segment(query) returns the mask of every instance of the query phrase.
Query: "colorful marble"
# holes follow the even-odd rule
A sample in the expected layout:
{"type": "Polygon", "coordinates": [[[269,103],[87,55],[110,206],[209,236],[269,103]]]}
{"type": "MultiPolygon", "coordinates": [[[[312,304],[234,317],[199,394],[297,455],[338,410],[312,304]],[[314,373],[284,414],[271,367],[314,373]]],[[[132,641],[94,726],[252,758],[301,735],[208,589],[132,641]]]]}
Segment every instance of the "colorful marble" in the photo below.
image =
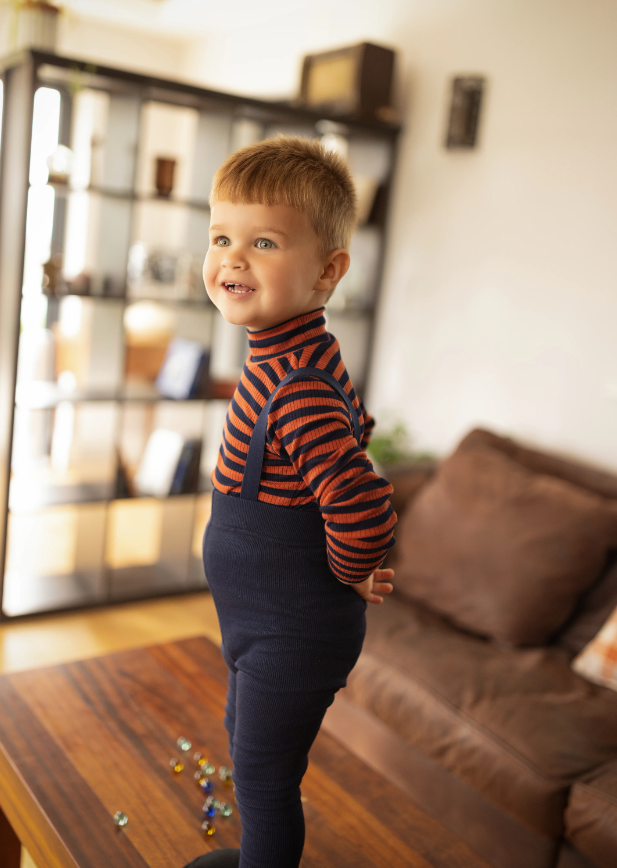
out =
{"type": "Polygon", "coordinates": [[[186,737],[180,736],[177,740],[176,744],[181,750],[186,752],[189,751],[192,745],[190,741],[186,737]]]}
{"type": "Polygon", "coordinates": [[[219,776],[222,781],[227,784],[231,783],[232,775],[232,771],[224,766],[219,767],[219,776]]]}
{"type": "Polygon", "coordinates": [[[172,768],[175,773],[179,773],[183,770],[184,766],[181,760],[176,758],[172,758],[169,763],[170,767],[172,768]]]}
{"type": "Polygon", "coordinates": [[[233,812],[232,806],[227,803],[223,802],[219,802],[217,807],[223,817],[230,817],[233,812]]]}
{"type": "Polygon", "coordinates": [[[202,829],[206,835],[211,836],[215,834],[216,829],[208,819],[202,823],[202,829]]]}
{"type": "Polygon", "coordinates": [[[214,788],[214,784],[209,778],[205,778],[200,781],[200,786],[204,792],[211,792],[214,788]]]}
{"type": "Polygon", "coordinates": [[[214,774],[215,770],[215,766],[211,763],[207,761],[206,761],[201,765],[203,772],[207,775],[209,775],[214,774]]]}
{"type": "Polygon", "coordinates": [[[203,812],[206,816],[211,817],[215,816],[217,811],[217,807],[213,798],[209,797],[203,806],[203,812]]]}
{"type": "Polygon", "coordinates": [[[126,814],[118,810],[114,815],[113,819],[115,824],[120,827],[125,826],[128,822],[128,818],[126,814]]]}

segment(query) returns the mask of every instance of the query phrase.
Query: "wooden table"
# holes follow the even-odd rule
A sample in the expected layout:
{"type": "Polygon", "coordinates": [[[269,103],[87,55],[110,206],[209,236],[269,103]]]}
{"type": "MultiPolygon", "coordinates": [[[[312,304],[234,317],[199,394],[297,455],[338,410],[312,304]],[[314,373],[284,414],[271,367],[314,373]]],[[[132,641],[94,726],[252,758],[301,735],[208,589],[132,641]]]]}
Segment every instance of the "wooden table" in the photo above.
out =
{"type": "MultiPolygon", "coordinates": [[[[39,868],[180,868],[205,850],[239,845],[241,823],[236,809],[230,818],[215,817],[216,835],[208,839],[201,830],[203,795],[194,779],[193,751],[200,748],[217,767],[230,764],[222,723],[227,673],[218,648],[203,637],[0,677],[0,867],[19,868],[20,842],[28,849],[39,868]],[[181,753],[175,743],[180,735],[193,741],[182,772],[175,775],[168,761],[181,753]],[[112,821],[115,811],[127,813],[129,824],[120,830],[112,821]]],[[[302,788],[308,830],[302,868],[488,868],[466,846],[411,803],[401,791],[365,765],[323,731],[316,740],[302,788]]],[[[215,777],[215,796],[233,803],[233,792],[215,777]]]]}

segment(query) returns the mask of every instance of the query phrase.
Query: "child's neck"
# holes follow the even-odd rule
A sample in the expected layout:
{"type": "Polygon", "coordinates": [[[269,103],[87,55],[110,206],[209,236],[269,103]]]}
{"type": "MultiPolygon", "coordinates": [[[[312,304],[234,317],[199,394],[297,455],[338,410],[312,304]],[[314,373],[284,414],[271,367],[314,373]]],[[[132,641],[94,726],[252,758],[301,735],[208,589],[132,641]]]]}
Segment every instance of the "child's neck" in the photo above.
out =
{"type": "Polygon", "coordinates": [[[294,315],[283,320],[274,322],[266,326],[262,326],[259,328],[255,328],[247,327],[247,331],[251,334],[268,331],[286,323],[290,323],[295,320],[303,316],[309,316],[314,313],[325,309],[323,305],[314,307],[309,310],[304,310],[300,311],[294,315]]]}

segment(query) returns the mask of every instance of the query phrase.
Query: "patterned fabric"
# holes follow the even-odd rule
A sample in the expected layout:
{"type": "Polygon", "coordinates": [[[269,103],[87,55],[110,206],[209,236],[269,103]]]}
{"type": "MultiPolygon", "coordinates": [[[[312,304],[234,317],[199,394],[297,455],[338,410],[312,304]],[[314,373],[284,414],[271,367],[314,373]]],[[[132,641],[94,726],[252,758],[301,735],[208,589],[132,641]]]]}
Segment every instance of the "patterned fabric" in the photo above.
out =
{"type": "Polygon", "coordinates": [[[589,680],[617,691],[617,607],[610,616],[594,639],[589,643],[573,661],[572,668],[578,673],[589,680]]]}
{"type": "MultiPolygon", "coordinates": [[[[392,486],[374,472],[370,461],[354,439],[351,420],[345,403],[331,386],[307,375],[307,379],[291,381],[278,392],[269,414],[266,446],[259,493],[259,501],[294,509],[321,510],[324,517],[330,567],[339,579],[346,582],[362,581],[380,565],[392,543],[396,515],[389,504],[392,486]]],[[[359,415],[363,449],[368,444],[374,423],[356,394],[341,357],[338,341],[326,331],[324,313],[323,307],[266,330],[249,333],[250,352],[228,411],[216,468],[212,475],[213,484],[221,493],[239,497],[248,447],[255,423],[270,394],[290,371],[303,367],[315,367],[330,372],[344,387],[359,415]]]]}

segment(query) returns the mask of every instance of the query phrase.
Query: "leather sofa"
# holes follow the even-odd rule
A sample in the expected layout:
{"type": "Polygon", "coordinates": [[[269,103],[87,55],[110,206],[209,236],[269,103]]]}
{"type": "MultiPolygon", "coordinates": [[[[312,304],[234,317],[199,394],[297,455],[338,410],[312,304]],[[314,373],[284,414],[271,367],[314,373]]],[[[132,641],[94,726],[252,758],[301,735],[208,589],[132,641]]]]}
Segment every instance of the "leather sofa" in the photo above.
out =
{"type": "Polygon", "coordinates": [[[462,441],[455,454],[438,466],[417,468],[392,477],[399,521],[391,565],[396,570],[395,591],[382,605],[367,607],[368,630],[363,654],[325,719],[325,727],[369,763],[402,787],[418,804],[460,836],[493,868],[617,868],[617,692],[590,682],[571,670],[572,659],[595,635],[617,603],[617,477],[525,446],[477,428],[462,441]]]}

